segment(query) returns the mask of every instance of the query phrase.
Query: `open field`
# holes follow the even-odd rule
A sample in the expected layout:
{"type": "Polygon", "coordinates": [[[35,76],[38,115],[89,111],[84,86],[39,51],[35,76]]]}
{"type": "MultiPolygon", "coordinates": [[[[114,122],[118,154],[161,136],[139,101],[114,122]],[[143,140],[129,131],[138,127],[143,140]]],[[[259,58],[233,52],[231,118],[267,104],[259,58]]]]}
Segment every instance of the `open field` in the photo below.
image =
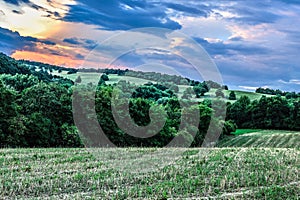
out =
{"type": "MultiPolygon", "coordinates": [[[[58,71],[55,71],[51,74],[68,78],[74,81],[79,75],[82,79],[83,83],[90,83],[88,82],[98,83],[102,74],[100,73],[76,72],[78,73],[74,74],[67,74],[66,70],[61,72],[62,73],[58,73],[58,71]]],[[[107,84],[112,84],[117,83],[121,80],[123,80],[140,85],[150,82],[156,83],[157,82],[141,78],[137,78],[128,76],[119,76],[115,74],[109,74],[109,81],[106,81],[107,84]]],[[[235,93],[238,100],[241,96],[245,95],[249,97],[251,101],[254,100],[258,100],[264,95],[268,97],[274,96],[272,95],[261,94],[253,92],[241,91],[233,90],[235,93]]],[[[195,98],[192,99],[196,100],[201,101],[205,99],[215,99],[215,95],[216,89],[212,88],[209,92],[205,94],[205,96],[199,99],[195,98]]],[[[192,86],[184,85],[178,85],[179,89],[178,96],[181,97],[186,89],[192,86]]],[[[232,90],[224,90],[225,97],[228,98],[229,94],[232,90]]],[[[235,102],[235,100],[228,100],[228,99],[225,101],[231,102],[235,102]]]]}
{"type": "MultiPolygon", "coordinates": [[[[271,97],[275,95],[262,94],[253,92],[244,91],[234,90],[223,90],[225,97],[228,98],[231,91],[234,91],[236,95],[237,100],[238,99],[242,96],[248,96],[252,102],[254,100],[259,100],[262,96],[271,97]]],[[[215,98],[215,93],[217,89],[212,88],[209,92],[205,94],[204,98],[211,99],[215,98]]],[[[235,102],[235,100],[228,100],[228,99],[225,101],[231,102],[235,102]]]]}
{"type": "Polygon", "coordinates": [[[51,73],[54,75],[61,76],[67,78],[73,81],[75,81],[78,76],[80,76],[82,80],[82,83],[86,84],[91,82],[94,83],[98,83],[102,74],[100,73],[84,72],[78,72],[74,74],[67,74],[67,72],[65,71],[60,72],[62,73],[58,73],[58,71],[55,71],[51,73]]]}
{"type": "Polygon", "coordinates": [[[300,132],[289,131],[271,130],[242,130],[244,129],[236,131],[238,134],[234,136],[229,136],[222,140],[220,142],[218,146],[221,147],[257,147],[290,148],[300,148],[300,132]]]}
{"type": "MultiPolygon", "coordinates": [[[[1,184],[0,199],[126,199],[162,199],[173,198],[182,199],[186,198],[213,199],[298,199],[300,194],[300,180],[299,175],[300,170],[299,149],[245,148],[229,148],[217,149],[191,149],[182,155],[181,159],[155,172],[143,174],[133,174],[116,170],[110,167],[103,161],[99,161],[85,149],[0,149],[0,180],[1,184]]],[[[132,156],[125,162],[131,162],[132,156]]],[[[146,152],[152,149],[141,149],[146,152]]],[[[115,158],[108,161],[113,163],[115,158]]]]}

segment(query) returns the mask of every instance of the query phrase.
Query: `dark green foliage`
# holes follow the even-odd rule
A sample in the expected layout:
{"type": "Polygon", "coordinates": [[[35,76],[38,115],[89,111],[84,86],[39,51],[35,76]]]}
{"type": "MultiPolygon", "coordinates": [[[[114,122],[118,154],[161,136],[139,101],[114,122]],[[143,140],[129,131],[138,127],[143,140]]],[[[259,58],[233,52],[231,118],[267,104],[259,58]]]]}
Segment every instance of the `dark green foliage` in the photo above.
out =
{"type": "Polygon", "coordinates": [[[74,69],[70,68],[70,70],[69,68],[67,74],[74,74],[78,72],[78,69],[74,69]]]}
{"type": "MultiPolygon", "coordinates": [[[[47,71],[59,70],[60,73],[63,70],[68,71],[72,73],[75,73],[79,70],[75,69],[67,68],[46,64],[44,63],[22,60],[16,60],[2,53],[0,53],[0,74],[15,75],[20,74],[18,75],[32,75],[36,77],[39,81],[50,82],[52,82],[67,83],[69,86],[74,84],[71,80],[66,80],[66,79],[59,76],[54,76],[47,71]]],[[[21,76],[19,77],[14,77],[14,79],[26,79],[25,76],[21,76]]],[[[18,83],[18,85],[22,85],[24,83],[18,83]]],[[[9,85],[13,82],[10,79],[10,83],[9,85]]],[[[14,87],[14,84],[10,86],[14,87]]],[[[16,89],[19,90],[23,88],[21,88],[16,89]]],[[[6,83],[6,80],[3,81],[6,83]]]]}
{"type": "Polygon", "coordinates": [[[199,83],[193,87],[193,89],[196,95],[196,98],[200,98],[200,96],[204,96],[205,93],[209,91],[209,89],[206,83],[204,81],[203,83],[199,83]]]}
{"type": "Polygon", "coordinates": [[[9,86],[13,88],[17,91],[20,92],[27,88],[28,88],[35,85],[39,83],[39,81],[37,77],[32,75],[23,75],[19,74],[12,76],[13,75],[3,74],[1,75],[0,76],[0,80],[2,80],[5,84],[5,85],[9,86]]]}
{"type": "Polygon", "coordinates": [[[260,100],[255,100],[251,102],[249,98],[245,96],[243,96],[234,103],[228,105],[227,110],[227,119],[232,120],[237,124],[239,128],[248,128],[271,129],[300,130],[299,111],[299,100],[288,100],[284,97],[276,96],[267,98],[266,96],[262,96],[260,100]]]}
{"type": "Polygon", "coordinates": [[[228,120],[230,121],[226,121],[224,122],[223,133],[225,135],[229,135],[235,132],[237,128],[237,126],[233,120],[228,120]]]}
{"type": "Polygon", "coordinates": [[[101,77],[102,80],[105,81],[109,81],[109,76],[108,78],[107,74],[103,74],[101,77]]]}
{"type": "MultiPolygon", "coordinates": [[[[13,145],[17,142],[13,139],[18,136],[17,130],[14,130],[13,126],[17,125],[16,120],[17,122],[16,118],[18,117],[18,107],[16,103],[16,96],[15,92],[6,88],[4,84],[0,80],[0,103],[1,101],[0,108],[0,146],[6,146],[13,145]]],[[[21,131],[20,131],[19,135],[22,135],[21,131]]]]}
{"type": "Polygon", "coordinates": [[[229,100],[236,100],[236,96],[234,91],[231,91],[229,95],[229,100]]]}
{"type": "Polygon", "coordinates": [[[164,82],[173,83],[179,85],[183,84],[184,85],[188,85],[188,83],[187,79],[180,76],[174,75],[163,74],[154,72],[146,72],[132,71],[128,70],[125,74],[126,76],[130,76],[139,78],[143,78],[145,79],[154,81],[159,82],[164,82]]]}
{"type": "Polygon", "coordinates": [[[164,97],[171,97],[173,94],[173,92],[169,90],[167,90],[167,88],[161,85],[154,85],[150,86],[142,86],[138,88],[133,92],[132,97],[135,98],[140,98],[151,99],[156,101],[161,98],[164,97]]]}
{"type": "Polygon", "coordinates": [[[250,118],[251,119],[249,115],[249,109],[250,101],[249,97],[245,96],[243,96],[234,103],[234,104],[228,106],[227,111],[227,118],[230,119],[234,120],[236,124],[237,124],[239,128],[243,127],[242,125],[245,123],[249,122],[250,118]]]}
{"type": "Polygon", "coordinates": [[[108,78],[107,74],[103,74],[103,76],[102,74],[98,83],[100,85],[104,84],[105,86],[105,81],[108,81],[109,80],[109,76],[108,78]]]}
{"type": "Polygon", "coordinates": [[[77,132],[71,129],[73,122],[71,108],[71,94],[65,86],[53,83],[49,84],[37,81],[37,77],[25,75],[17,75],[13,76],[9,75],[2,75],[1,78],[7,82],[7,85],[15,89],[13,90],[8,89],[0,80],[0,98],[1,102],[0,111],[0,146],[21,147],[46,147],[69,146],[78,147],[82,145],[77,132]]]}
{"type": "Polygon", "coordinates": [[[31,74],[31,72],[29,68],[25,65],[23,64],[19,64],[18,61],[14,60],[14,59],[9,57],[2,53],[0,53],[0,74],[10,74],[14,75],[18,73],[19,74],[31,74]]]}
{"type": "Polygon", "coordinates": [[[285,92],[277,89],[277,90],[272,89],[268,88],[258,88],[257,90],[256,88],[256,93],[266,94],[273,95],[285,96],[287,99],[296,98],[300,97],[300,93],[296,94],[295,92],[285,92]]]}
{"type": "Polygon", "coordinates": [[[229,90],[228,86],[226,85],[224,85],[223,84],[222,89],[227,90],[229,90]]]}

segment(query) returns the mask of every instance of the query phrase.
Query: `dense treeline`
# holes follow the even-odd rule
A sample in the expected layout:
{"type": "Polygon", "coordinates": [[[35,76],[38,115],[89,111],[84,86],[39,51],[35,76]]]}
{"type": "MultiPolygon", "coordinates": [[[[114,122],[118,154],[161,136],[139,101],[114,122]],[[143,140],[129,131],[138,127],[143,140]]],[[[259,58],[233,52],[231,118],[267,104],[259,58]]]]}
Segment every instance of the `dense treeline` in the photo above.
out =
{"type": "MultiPolygon", "coordinates": [[[[16,60],[2,53],[0,53],[0,74],[17,75],[15,74],[24,75],[32,75],[36,77],[39,81],[48,82],[57,82],[61,84],[65,84],[74,85],[73,81],[64,78],[60,76],[52,75],[50,72],[54,69],[67,70],[72,73],[76,73],[77,71],[78,70],[65,68],[47,64],[36,62],[20,60],[16,60]]],[[[5,81],[6,82],[8,81],[9,77],[7,77],[5,81]]],[[[17,82],[22,81],[21,79],[17,82]]],[[[23,83],[19,83],[17,84],[21,84],[23,83]]]]}
{"type": "Polygon", "coordinates": [[[55,70],[60,71],[68,71],[68,73],[77,73],[78,71],[78,69],[69,68],[53,65],[48,64],[34,61],[22,60],[18,60],[18,62],[24,65],[28,66],[32,69],[34,69],[38,68],[46,71],[50,71],[51,72],[55,70]]]}
{"type": "MultiPolygon", "coordinates": [[[[0,146],[23,147],[52,147],[63,146],[67,147],[80,146],[81,142],[76,129],[73,124],[73,121],[71,109],[71,96],[72,92],[70,87],[67,87],[58,83],[47,83],[40,81],[32,75],[17,75],[9,77],[16,80],[10,85],[6,85],[0,79],[0,98],[1,102],[0,109],[1,116],[0,127],[0,146]],[[17,81],[22,79],[22,82],[17,81]]],[[[1,76],[1,79],[4,77],[7,79],[8,75],[1,76]]]]}
{"type": "MultiPolygon", "coordinates": [[[[23,147],[81,147],[82,143],[77,129],[74,125],[73,121],[71,96],[73,92],[73,88],[68,85],[56,83],[47,83],[38,80],[38,78],[32,75],[20,75],[0,75],[0,99],[2,103],[0,107],[1,118],[0,125],[0,146],[23,147]]],[[[178,99],[174,96],[174,91],[160,84],[147,84],[138,88],[124,81],[119,83],[125,92],[121,92],[119,98],[124,104],[128,103],[124,99],[130,97],[130,116],[138,126],[144,126],[150,123],[149,109],[158,105],[158,110],[165,110],[168,114],[165,124],[160,132],[149,139],[140,139],[129,135],[117,125],[112,115],[111,102],[112,93],[114,86],[102,84],[97,87],[96,100],[96,106],[98,121],[109,139],[115,144],[119,146],[164,146],[179,135],[178,144],[179,146],[193,141],[193,136],[196,138],[192,145],[197,146],[201,145],[214,111],[205,104],[192,103],[185,100],[187,104],[192,104],[183,110],[180,106],[178,99]],[[200,115],[201,123],[195,122],[196,126],[190,126],[189,120],[178,132],[182,112],[193,113],[200,111],[200,115]],[[195,135],[190,135],[192,131],[195,135]]],[[[224,131],[228,134],[231,130],[232,124],[227,123],[224,131]]],[[[82,95],[82,100],[86,102],[90,101],[89,96],[82,95]]],[[[221,127],[224,122],[214,119],[216,123],[221,127]]],[[[119,110],[121,116],[123,109],[119,110]]],[[[190,120],[194,120],[191,116],[190,120]]]]}
{"type": "MultiPolygon", "coordinates": [[[[8,57],[3,54],[0,60],[1,65],[0,86],[0,98],[1,102],[0,109],[0,147],[81,147],[83,144],[79,135],[79,131],[74,124],[72,109],[72,96],[74,88],[74,83],[67,79],[51,75],[51,70],[61,70],[50,65],[25,61],[17,61],[8,57]]],[[[130,97],[130,116],[134,121],[134,123],[140,126],[146,126],[150,121],[149,110],[154,108],[159,113],[164,110],[167,114],[166,122],[162,128],[155,136],[147,139],[140,139],[129,135],[117,125],[112,115],[111,102],[111,97],[114,86],[106,85],[107,76],[103,75],[97,87],[96,100],[97,120],[110,140],[119,146],[163,146],[167,144],[174,138],[179,138],[176,145],[180,146],[187,142],[195,146],[201,145],[210,122],[214,121],[214,126],[219,127],[222,131],[222,125],[225,123],[224,133],[228,133],[234,129],[233,123],[229,122],[225,122],[219,119],[212,118],[214,111],[209,105],[198,103],[192,103],[188,98],[184,100],[189,106],[183,110],[180,105],[175,93],[178,93],[178,86],[172,82],[165,82],[165,85],[150,82],[141,87],[137,87],[133,84],[123,81],[117,84],[124,88],[118,98],[130,97]],[[182,112],[191,114],[200,110],[201,123],[194,121],[195,126],[189,126],[190,122],[186,121],[179,130],[179,125],[181,122],[182,112]],[[191,135],[192,131],[195,135],[191,135]]],[[[205,83],[193,82],[194,88],[194,92],[200,95],[203,94],[209,90],[205,83]]],[[[106,70],[107,73],[119,73],[119,70],[106,70]]],[[[90,101],[84,95],[83,101],[90,101]]],[[[118,111],[122,117],[122,108],[118,111]]],[[[90,84],[83,87],[93,87],[90,84]]],[[[191,117],[190,120],[196,120],[191,117]]],[[[164,76],[169,78],[172,76],[164,76]]]]}
{"type": "Polygon", "coordinates": [[[300,130],[300,101],[297,99],[286,99],[285,97],[277,96],[269,97],[263,96],[258,100],[250,101],[249,97],[243,96],[232,104],[229,103],[227,107],[227,119],[235,121],[239,128],[249,128],[272,129],[299,130],[300,130]]]}
{"type": "MultiPolygon", "coordinates": [[[[120,81],[117,85],[107,85],[103,82],[97,87],[95,108],[97,112],[97,119],[103,131],[110,141],[117,146],[140,146],[147,147],[151,146],[162,147],[168,145],[171,140],[176,139],[172,146],[186,146],[190,144],[193,146],[201,146],[207,132],[209,125],[211,125],[225,134],[229,134],[231,131],[235,131],[235,124],[231,121],[225,122],[217,117],[213,117],[215,112],[208,104],[195,102],[185,99],[181,100],[181,105],[175,94],[175,92],[160,84],[154,84],[148,83],[143,86],[137,87],[135,85],[125,81],[120,81]],[[135,124],[141,126],[153,125],[153,129],[146,129],[142,131],[131,123],[132,118],[135,124]],[[166,119],[161,129],[155,130],[156,127],[160,127],[163,120],[163,112],[167,113],[166,119]],[[154,109],[154,120],[150,121],[149,109],[154,109]],[[133,131],[136,136],[140,134],[148,136],[147,138],[135,137],[128,133],[133,131]],[[116,94],[118,100],[116,104],[112,104],[112,96],[116,94]],[[113,112],[112,106],[116,106],[116,110],[119,120],[116,119],[113,112]],[[129,116],[126,112],[126,106],[129,100],[129,116]],[[200,115],[200,121],[195,121],[197,115],[200,115]],[[183,113],[189,116],[183,119],[183,113]],[[117,93],[112,93],[117,86],[117,93]]],[[[107,144],[100,140],[94,139],[101,137],[102,132],[97,132],[97,127],[93,126],[86,127],[86,124],[93,124],[95,120],[91,115],[93,108],[90,104],[92,95],[88,93],[92,91],[85,87],[76,93],[77,97],[75,115],[80,116],[78,129],[85,135],[87,140],[91,146],[102,146],[107,144]],[[88,108],[92,110],[85,110],[88,108]]]]}
{"type": "Polygon", "coordinates": [[[292,92],[288,92],[282,91],[278,89],[274,90],[275,89],[265,88],[257,88],[256,91],[256,93],[266,94],[273,95],[285,96],[287,99],[296,98],[300,97],[300,93],[292,92]]]}

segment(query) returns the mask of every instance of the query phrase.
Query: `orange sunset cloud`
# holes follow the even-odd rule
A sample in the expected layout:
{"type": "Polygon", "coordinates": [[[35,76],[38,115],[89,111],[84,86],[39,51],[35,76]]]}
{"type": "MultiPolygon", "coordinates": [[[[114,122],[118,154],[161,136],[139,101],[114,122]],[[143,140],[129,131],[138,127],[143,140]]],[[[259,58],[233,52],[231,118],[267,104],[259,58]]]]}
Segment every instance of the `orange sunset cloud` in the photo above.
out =
{"type": "Polygon", "coordinates": [[[83,62],[82,60],[75,59],[70,57],[55,55],[46,54],[37,52],[27,51],[19,51],[19,50],[12,54],[12,56],[13,58],[18,59],[26,59],[30,58],[30,60],[33,60],[50,64],[55,65],[72,67],[77,68],[81,66],[83,62]]]}

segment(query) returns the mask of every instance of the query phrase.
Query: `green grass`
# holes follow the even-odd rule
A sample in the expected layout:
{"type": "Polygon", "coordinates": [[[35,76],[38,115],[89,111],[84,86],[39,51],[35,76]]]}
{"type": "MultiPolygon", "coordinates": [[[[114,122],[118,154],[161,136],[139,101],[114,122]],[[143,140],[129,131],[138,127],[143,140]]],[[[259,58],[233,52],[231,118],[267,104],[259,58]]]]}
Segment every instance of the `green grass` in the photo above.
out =
{"type": "Polygon", "coordinates": [[[234,136],[228,136],[219,142],[218,146],[221,147],[257,147],[290,148],[300,148],[300,132],[291,131],[275,130],[268,130],[238,129],[234,136]]]}
{"type": "Polygon", "coordinates": [[[112,84],[117,83],[121,80],[124,80],[128,82],[133,83],[137,85],[142,85],[149,82],[156,83],[155,81],[151,81],[146,79],[138,78],[127,76],[119,76],[114,74],[110,74],[109,77],[109,81],[106,81],[107,84],[112,84]]]}
{"type": "Polygon", "coordinates": [[[60,72],[62,73],[58,73],[58,71],[55,71],[51,73],[54,75],[61,76],[65,78],[67,78],[73,81],[75,81],[78,76],[80,76],[83,84],[91,83],[96,84],[98,83],[102,74],[100,73],[94,73],[82,72],[78,72],[75,74],[67,74],[67,72],[65,71],[60,72]]]}
{"type": "MultiPolygon", "coordinates": [[[[245,91],[231,90],[223,90],[223,92],[225,96],[227,102],[229,102],[234,103],[236,100],[228,100],[229,95],[231,91],[234,91],[236,95],[236,98],[238,99],[242,96],[248,96],[252,102],[254,100],[259,100],[262,96],[271,97],[275,95],[272,95],[262,94],[258,93],[245,91]]],[[[216,97],[215,94],[215,93],[217,89],[212,88],[209,92],[205,94],[204,98],[209,99],[214,99],[216,97]]]]}
{"type": "MultiPolygon", "coordinates": [[[[235,93],[238,100],[241,96],[248,96],[252,102],[254,100],[259,100],[262,96],[271,97],[275,95],[262,94],[253,92],[242,91],[234,90],[233,90],[235,93]]],[[[228,97],[231,91],[232,90],[227,90],[229,91],[225,91],[225,95],[228,97]]]]}
{"type": "Polygon", "coordinates": [[[232,134],[236,135],[240,135],[244,134],[258,132],[262,130],[260,129],[238,129],[232,134]]]}
{"type": "MultiPolygon", "coordinates": [[[[241,199],[245,198],[252,199],[297,199],[300,194],[298,189],[300,185],[299,174],[300,170],[299,159],[300,152],[296,149],[246,148],[229,148],[219,149],[192,149],[182,155],[181,159],[155,172],[149,173],[132,174],[127,172],[118,171],[110,166],[118,157],[112,158],[108,161],[98,160],[85,149],[0,149],[0,182],[1,186],[0,199],[143,199],[192,198],[241,199]]],[[[123,162],[130,163],[136,158],[130,156],[123,162]]],[[[141,149],[145,151],[153,151],[153,149],[141,149]]]]}
{"type": "MultiPolygon", "coordinates": [[[[75,81],[78,76],[81,76],[82,80],[82,83],[86,84],[91,82],[95,84],[100,80],[101,73],[76,72],[78,73],[75,74],[67,74],[67,71],[63,71],[59,74],[58,71],[53,71],[52,74],[55,75],[61,76],[65,78],[68,78],[74,81],[75,81]]],[[[106,81],[107,84],[112,84],[117,83],[121,80],[124,80],[128,82],[136,84],[136,85],[140,85],[144,84],[148,82],[156,83],[157,82],[141,78],[137,78],[128,76],[119,76],[115,74],[110,74],[109,77],[109,81],[106,81]]],[[[270,97],[274,95],[259,94],[259,93],[244,91],[233,90],[235,92],[237,99],[244,95],[249,97],[251,101],[255,100],[259,100],[263,95],[270,97]]],[[[206,93],[204,97],[198,98],[192,98],[193,100],[198,101],[202,101],[205,99],[210,99],[212,100],[216,98],[215,94],[216,90],[212,88],[208,93],[206,93]]],[[[192,86],[182,85],[178,85],[179,89],[178,95],[179,99],[183,94],[186,88],[187,88],[192,86]]],[[[225,95],[225,100],[234,104],[235,100],[228,100],[229,95],[232,90],[223,90],[223,91],[225,95]]]]}

